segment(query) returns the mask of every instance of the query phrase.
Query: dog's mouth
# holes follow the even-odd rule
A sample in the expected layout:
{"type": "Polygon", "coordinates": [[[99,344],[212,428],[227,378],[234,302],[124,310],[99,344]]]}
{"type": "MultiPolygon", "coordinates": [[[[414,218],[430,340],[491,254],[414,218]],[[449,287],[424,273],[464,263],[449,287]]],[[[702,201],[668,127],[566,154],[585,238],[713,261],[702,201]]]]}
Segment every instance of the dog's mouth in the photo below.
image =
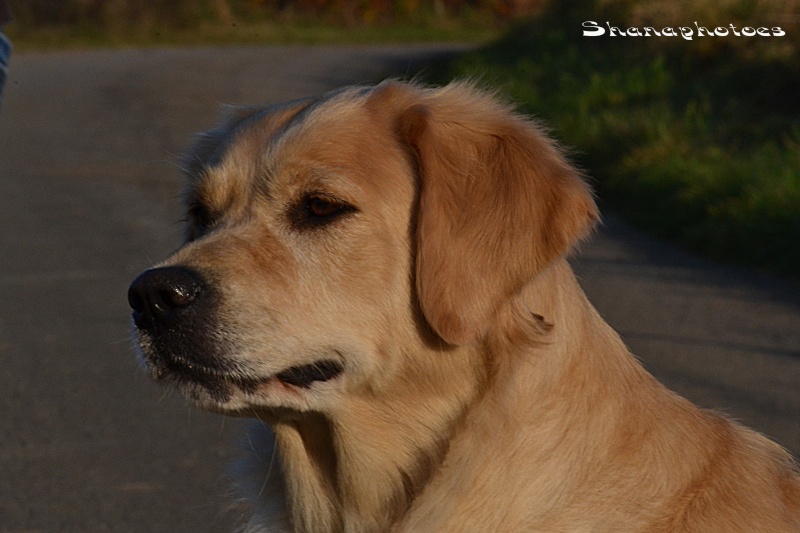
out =
{"type": "Polygon", "coordinates": [[[233,386],[247,392],[253,392],[260,386],[274,379],[291,386],[304,389],[310,388],[314,383],[330,381],[340,375],[345,370],[341,362],[331,359],[323,359],[307,364],[293,366],[273,375],[262,377],[256,377],[254,372],[235,364],[218,364],[213,367],[195,362],[183,356],[171,355],[149,361],[156,380],[171,380],[194,383],[202,386],[210,391],[223,391],[233,386]]]}
{"type": "Polygon", "coordinates": [[[336,377],[343,372],[343,365],[337,361],[331,360],[321,360],[310,364],[295,366],[289,368],[275,375],[277,379],[287,384],[302,388],[309,388],[314,382],[323,382],[328,381],[336,377]]]}

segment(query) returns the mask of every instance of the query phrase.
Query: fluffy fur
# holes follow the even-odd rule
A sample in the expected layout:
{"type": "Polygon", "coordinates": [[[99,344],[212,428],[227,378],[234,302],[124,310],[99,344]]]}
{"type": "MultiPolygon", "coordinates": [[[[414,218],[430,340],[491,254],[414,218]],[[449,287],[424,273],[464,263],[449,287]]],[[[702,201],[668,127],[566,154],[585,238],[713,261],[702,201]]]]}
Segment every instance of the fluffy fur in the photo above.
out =
{"type": "Polygon", "coordinates": [[[599,216],[589,188],[538,126],[467,82],[435,89],[389,81],[373,88],[354,88],[274,107],[234,109],[219,128],[200,137],[185,162],[189,178],[187,243],[162,265],[192,269],[210,296],[192,303],[191,313],[168,325],[136,328],[143,358],[158,379],[170,379],[203,408],[260,420],[249,437],[253,456],[242,470],[254,513],[246,531],[257,532],[703,532],[796,532],[800,530],[800,478],[791,457],[777,444],[712,412],[698,408],[664,388],[645,371],[585,298],[564,256],[590,232],[599,216]],[[343,372],[299,386],[280,378],[284,370],[333,360],[343,372]]]}

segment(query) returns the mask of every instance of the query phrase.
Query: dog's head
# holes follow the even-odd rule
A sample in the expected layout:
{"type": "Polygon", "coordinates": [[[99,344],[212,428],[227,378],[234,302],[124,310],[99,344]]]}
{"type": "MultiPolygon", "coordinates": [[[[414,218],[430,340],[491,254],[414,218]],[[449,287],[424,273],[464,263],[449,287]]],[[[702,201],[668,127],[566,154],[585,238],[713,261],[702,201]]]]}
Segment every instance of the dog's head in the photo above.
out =
{"type": "Polygon", "coordinates": [[[138,276],[129,291],[137,338],[144,360],[156,378],[176,381],[189,396],[207,408],[232,412],[257,407],[295,411],[328,409],[351,390],[377,388],[391,380],[401,366],[463,346],[478,344],[495,327],[498,311],[541,271],[589,231],[598,214],[588,188],[537,126],[468,84],[454,84],[437,90],[389,81],[374,88],[354,88],[278,106],[234,110],[221,127],[200,137],[184,162],[190,183],[186,201],[188,225],[186,244],[161,265],[138,276]]]}

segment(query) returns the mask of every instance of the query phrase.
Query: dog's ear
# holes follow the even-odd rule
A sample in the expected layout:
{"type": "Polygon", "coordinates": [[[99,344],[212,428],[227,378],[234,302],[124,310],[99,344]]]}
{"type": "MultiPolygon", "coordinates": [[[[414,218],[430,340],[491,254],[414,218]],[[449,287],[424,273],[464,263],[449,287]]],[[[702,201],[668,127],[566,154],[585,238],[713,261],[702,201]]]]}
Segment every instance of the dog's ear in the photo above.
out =
{"type": "Polygon", "coordinates": [[[416,282],[421,308],[429,324],[445,340],[453,344],[474,343],[485,336],[498,309],[550,263],[567,252],[575,242],[588,234],[598,217],[598,211],[588,186],[537,126],[468,84],[454,84],[437,90],[423,90],[416,102],[402,112],[397,127],[402,138],[415,154],[421,181],[416,230],[417,243],[416,282]]]}

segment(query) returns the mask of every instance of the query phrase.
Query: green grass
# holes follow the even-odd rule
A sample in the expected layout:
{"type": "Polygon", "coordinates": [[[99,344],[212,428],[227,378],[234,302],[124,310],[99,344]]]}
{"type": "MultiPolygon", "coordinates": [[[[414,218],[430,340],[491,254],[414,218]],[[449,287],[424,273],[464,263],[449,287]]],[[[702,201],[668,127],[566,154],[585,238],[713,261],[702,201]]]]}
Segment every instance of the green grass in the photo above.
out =
{"type": "MultiPolygon", "coordinates": [[[[625,26],[626,12],[616,12],[616,19],[585,1],[582,7],[571,6],[569,14],[553,9],[542,17],[519,25],[500,40],[451,64],[446,77],[476,77],[508,94],[526,112],[540,117],[566,145],[574,148],[573,159],[595,179],[601,200],[658,237],[679,241],[691,249],[713,257],[800,279],[800,63],[797,31],[783,40],[683,39],[588,38],[581,35],[582,20],[613,20],[612,24],[625,26]]],[[[716,20],[739,22],[729,13],[716,13],[716,20]]]]}
{"type": "Polygon", "coordinates": [[[37,26],[21,22],[8,25],[6,32],[18,51],[65,49],[171,46],[211,46],[289,44],[358,44],[456,42],[486,43],[501,36],[504,25],[501,21],[466,15],[449,17],[415,17],[388,23],[381,22],[351,24],[311,17],[293,16],[278,17],[274,20],[239,20],[226,23],[215,20],[198,21],[187,28],[149,21],[129,26],[107,26],[87,23],[79,24],[37,26]]]}

